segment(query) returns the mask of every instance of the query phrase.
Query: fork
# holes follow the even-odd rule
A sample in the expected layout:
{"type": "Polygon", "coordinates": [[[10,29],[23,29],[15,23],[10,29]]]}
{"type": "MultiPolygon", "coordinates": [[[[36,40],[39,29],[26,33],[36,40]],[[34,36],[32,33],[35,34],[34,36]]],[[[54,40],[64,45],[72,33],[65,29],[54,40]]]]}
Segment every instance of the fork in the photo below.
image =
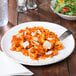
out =
{"type": "Polygon", "coordinates": [[[64,32],[59,38],[61,41],[68,37],[70,35],[74,33],[76,33],[76,31],[68,30],[64,32]]]}

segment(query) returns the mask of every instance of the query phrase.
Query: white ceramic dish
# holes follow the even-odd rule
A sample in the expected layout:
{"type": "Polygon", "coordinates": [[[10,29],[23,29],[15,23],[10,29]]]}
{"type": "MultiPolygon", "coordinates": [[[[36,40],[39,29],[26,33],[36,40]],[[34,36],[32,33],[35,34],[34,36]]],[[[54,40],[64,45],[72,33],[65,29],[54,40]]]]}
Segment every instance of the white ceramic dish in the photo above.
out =
{"type": "MultiPolygon", "coordinates": [[[[72,16],[66,15],[59,13],[55,13],[58,15],[62,18],[68,20],[76,20],[76,16],[72,16]]],[[[53,12],[54,12],[53,6],[55,5],[56,1],[57,0],[52,0],[51,2],[51,6],[50,6],[53,12]]]]}
{"type": "Polygon", "coordinates": [[[27,57],[22,54],[23,53],[12,51],[10,51],[11,44],[11,40],[13,35],[17,34],[17,33],[20,29],[24,29],[27,27],[25,26],[32,27],[37,26],[41,26],[50,30],[51,31],[52,31],[58,35],[59,36],[64,32],[67,30],[67,29],[57,24],[46,22],[26,22],[28,23],[24,23],[16,26],[11,29],[7,32],[6,32],[1,41],[1,47],[2,49],[5,54],[19,63],[26,65],[37,66],[41,66],[55,63],[60,61],[64,59],[70,55],[73,51],[75,46],[75,42],[73,36],[71,35],[68,37],[62,42],[64,46],[64,49],[58,52],[58,55],[51,58],[48,58],[44,60],[41,59],[38,61],[30,59],[30,57],[27,57]]]}

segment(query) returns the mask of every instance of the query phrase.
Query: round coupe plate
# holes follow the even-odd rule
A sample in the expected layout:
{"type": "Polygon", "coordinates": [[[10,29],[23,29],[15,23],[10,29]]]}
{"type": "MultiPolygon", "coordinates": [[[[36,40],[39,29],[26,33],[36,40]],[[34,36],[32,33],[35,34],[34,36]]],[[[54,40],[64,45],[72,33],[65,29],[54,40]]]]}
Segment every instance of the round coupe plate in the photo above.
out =
{"type": "Polygon", "coordinates": [[[55,63],[60,61],[64,59],[70,55],[73,51],[75,46],[75,42],[73,36],[71,35],[69,36],[64,40],[62,42],[64,46],[64,49],[59,51],[58,50],[58,55],[55,56],[51,58],[46,58],[45,60],[41,59],[38,61],[30,59],[30,57],[25,56],[20,52],[11,51],[10,49],[11,45],[11,40],[13,35],[17,34],[20,29],[24,29],[27,27],[25,26],[32,27],[37,26],[41,26],[45,28],[50,30],[51,31],[55,33],[59,36],[67,30],[67,29],[57,24],[46,22],[26,22],[28,23],[24,23],[16,26],[11,29],[7,32],[6,32],[1,41],[1,46],[4,53],[5,51],[5,54],[19,63],[26,65],[37,66],[41,66],[55,63]]]}

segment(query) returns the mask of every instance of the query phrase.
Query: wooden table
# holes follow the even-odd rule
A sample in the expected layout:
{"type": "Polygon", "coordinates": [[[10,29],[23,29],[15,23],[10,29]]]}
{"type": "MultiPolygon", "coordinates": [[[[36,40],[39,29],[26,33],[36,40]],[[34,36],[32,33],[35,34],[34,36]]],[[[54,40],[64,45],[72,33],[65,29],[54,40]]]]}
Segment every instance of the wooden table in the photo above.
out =
{"type": "MultiPolygon", "coordinates": [[[[7,26],[0,28],[0,41],[4,33],[10,29],[11,28],[18,24],[25,22],[34,21],[46,21],[56,23],[61,25],[69,29],[74,30],[76,31],[76,21],[71,21],[65,20],[61,18],[55,14],[54,14],[50,8],[50,0],[37,0],[38,8],[37,10],[28,10],[27,13],[17,13],[16,10],[17,5],[16,4],[16,0],[9,0],[9,21],[7,26]]],[[[38,67],[24,66],[30,69],[31,71],[35,73],[35,75],[33,76],[76,76],[76,49],[75,47],[74,51],[69,57],[62,61],[58,63],[46,66],[38,67]]],[[[76,34],[73,35],[75,39],[76,41],[76,34]]]]}

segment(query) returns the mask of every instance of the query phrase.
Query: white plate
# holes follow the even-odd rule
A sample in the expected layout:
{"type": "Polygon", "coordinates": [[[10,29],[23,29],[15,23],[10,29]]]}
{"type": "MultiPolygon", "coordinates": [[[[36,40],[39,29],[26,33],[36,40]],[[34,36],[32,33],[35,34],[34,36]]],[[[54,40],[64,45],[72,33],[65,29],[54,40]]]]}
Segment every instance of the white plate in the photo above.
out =
{"type": "Polygon", "coordinates": [[[70,55],[73,51],[75,46],[75,42],[73,36],[71,35],[68,37],[62,42],[64,46],[64,49],[58,52],[58,55],[55,56],[51,58],[48,58],[44,60],[41,59],[38,61],[30,59],[30,57],[27,57],[25,56],[20,52],[11,51],[10,49],[11,45],[11,40],[13,35],[17,34],[20,29],[24,29],[27,27],[25,26],[32,27],[37,26],[41,26],[50,30],[51,31],[52,31],[58,35],[59,36],[64,32],[67,30],[67,29],[57,24],[46,22],[26,22],[28,23],[24,23],[14,27],[7,32],[6,32],[1,41],[1,45],[2,49],[5,53],[6,55],[15,60],[19,63],[27,65],[35,66],[39,66],[51,64],[58,62],[64,59],[70,55]]]}

